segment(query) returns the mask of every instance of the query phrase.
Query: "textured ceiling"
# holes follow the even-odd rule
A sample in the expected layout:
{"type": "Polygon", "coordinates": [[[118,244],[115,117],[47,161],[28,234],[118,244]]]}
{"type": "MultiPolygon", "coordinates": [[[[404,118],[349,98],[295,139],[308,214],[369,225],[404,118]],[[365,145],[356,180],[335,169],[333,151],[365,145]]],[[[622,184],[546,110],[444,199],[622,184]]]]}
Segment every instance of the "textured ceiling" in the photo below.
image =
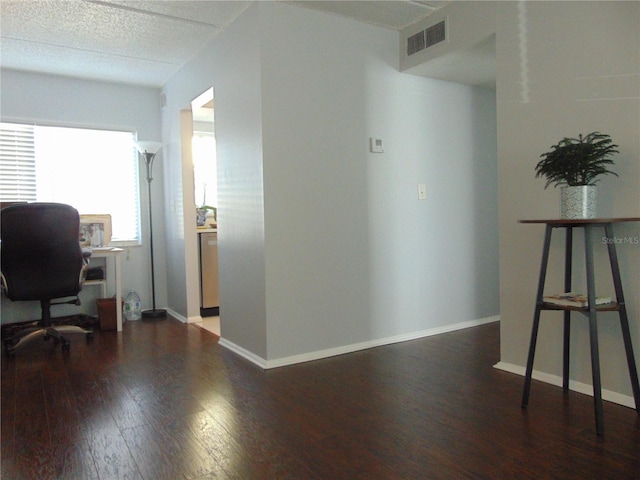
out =
{"type": "Polygon", "coordinates": [[[105,1],[75,0],[0,0],[0,58],[4,67],[16,69],[155,86],[160,86],[183,65],[214,35],[234,20],[248,6],[247,2],[158,1],[114,0],[105,1]]]}
{"type": "MultiPolygon", "coordinates": [[[[0,60],[3,67],[21,70],[160,87],[199,51],[207,41],[234,21],[252,2],[243,1],[129,0],[0,0],[0,60]]],[[[408,25],[424,18],[449,1],[301,1],[287,3],[340,15],[393,30],[400,30],[408,25]]]]}

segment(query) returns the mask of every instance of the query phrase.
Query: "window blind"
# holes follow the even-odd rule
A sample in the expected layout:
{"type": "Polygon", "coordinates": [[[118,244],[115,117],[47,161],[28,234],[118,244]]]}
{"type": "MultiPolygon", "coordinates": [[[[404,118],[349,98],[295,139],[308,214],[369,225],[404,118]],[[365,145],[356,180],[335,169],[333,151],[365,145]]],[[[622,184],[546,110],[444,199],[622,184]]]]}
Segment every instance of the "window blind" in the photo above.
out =
{"type": "Polygon", "coordinates": [[[36,201],[36,169],[35,150],[34,127],[30,125],[0,123],[0,202],[36,201]]]}

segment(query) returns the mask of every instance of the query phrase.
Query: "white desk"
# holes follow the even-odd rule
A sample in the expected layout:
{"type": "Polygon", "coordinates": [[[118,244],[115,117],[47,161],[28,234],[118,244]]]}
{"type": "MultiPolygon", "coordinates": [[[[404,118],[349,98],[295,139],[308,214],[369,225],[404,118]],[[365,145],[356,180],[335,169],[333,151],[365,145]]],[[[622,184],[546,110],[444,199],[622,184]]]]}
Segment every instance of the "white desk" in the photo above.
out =
{"type": "Polygon", "coordinates": [[[107,271],[106,278],[101,280],[91,280],[83,282],[86,285],[101,285],[102,291],[102,298],[107,296],[106,288],[107,284],[107,278],[109,278],[109,258],[113,259],[113,272],[115,283],[116,309],[117,331],[122,331],[122,312],[121,303],[122,299],[121,290],[121,254],[123,250],[122,248],[110,247],[101,247],[91,249],[91,258],[106,258],[106,265],[107,271]]]}

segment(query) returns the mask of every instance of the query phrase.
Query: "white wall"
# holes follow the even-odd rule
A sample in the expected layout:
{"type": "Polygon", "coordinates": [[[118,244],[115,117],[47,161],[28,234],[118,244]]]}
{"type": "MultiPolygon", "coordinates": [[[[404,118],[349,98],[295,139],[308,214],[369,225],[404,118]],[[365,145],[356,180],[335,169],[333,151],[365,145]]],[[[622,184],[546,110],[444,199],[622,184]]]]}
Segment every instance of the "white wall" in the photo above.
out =
{"type": "Polygon", "coordinates": [[[276,4],[263,9],[262,62],[268,360],[272,360],[414,333],[498,315],[497,169],[494,92],[398,73],[398,33],[307,10],[276,4]],[[384,138],[385,154],[368,153],[370,136],[384,138]],[[417,200],[417,183],[427,184],[427,201],[417,200]]]}
{"type": "MultiPolygon", "coordinates": [[[[220,301],[222,343],[239,351],[261,364],[364,342],[399,336],[498,315],[495,97],[493,92],[398,74],[398,35],[394,32],[271,1],[252,5],[232,26],[216,37],[166,86],[167,106],[163,111],[163,130],[172,148],[166,187],[171,205],[194,203],[187,195],[192,187],[178,169],[188,166],[177,156],[179,137],[178,116],[191,100],[209,87],[214,86],[219,190],[220,301]],[[368,137],[376,135],[384,137],[388,152],[380,156],[368,153],[368,137]],[[428,184],[428,201],[417,202],[417,183],[428,184]]],[[[171,305],[190,295],[179,286],[189,268],[179,257],[195,248],[195,227],[191,228],[190,213],[176,209],[168,232],[169,284],[176,284],[171,305]]]]}
{"type": "Polygon", "coordinates": [[[223,337],[262,358],[266,357],[266,328],[264,264],[264,227],[263,212],[260,62],[258,34],[259,8],[254,6],[211,42],[165,86],[167,106],[163,111],[163,129],[165,137],[172,146],[167,179],[168,200],[175,208],[168,223],[169,283],[176,286],[169,292],[171,306],[189,318],[198,314],[197,293],[194,301],[192,294],[197,285],[184,286],[198,273],[187,262],[196,258],[195,200],[193,196],[192,166],[179,155],[180,134],[179,119],[181,110],[189,107],[192,100],[210,87],[214,86],[217,155],[218,195],[218,227],[221,327],[223,337]]]}
{"type": "MultiPolygon", "coordinates": [[[[159,112],[159,91],[155,89],[21,72],[2,69],[0,86],[2,102],[0,112],[2,121],[33,122],[51,125],[130,130],[138,132],[138,138],[142,140],[157,140],[161,139],[159,112]]],[[[144,308],[151,308],[151,291],[148,243],[148,215],[147,190],[144,169],[141,164],[140,174],[142,246],[127,248],[122,257],[122,277],[123,295],[131,288],[140,294],[144,308]]],[[[164,224],[162,208],[155,208],[154,213],[154,240],[156,279],[156,304],[160,307],[166,305],[165,245],[163,236],[164,224]]],[[[25,302],[13,303],[2,297],[2,323],[39,319],[40,311],[38,302],[25,302]]],[[[86,287],[80,295],[83,305],[81,309],[69,306],[54,307],[53,316],[76,313],[80,311],[92,314],[96,313],[94,298],[100,295],[99,287],[86,287]]],[[[163,204],[163,184],[162,154],[159,154],[154,169],[154,181],[152,185],[154,206],[163,204]]],[[[99,172],[89,172],[87,174],[87,185],[79,186],[90,191],[91,183],[99,181],[99,172]]],[[[118,186],[114,184],[113,195],[117,195],[118,186]]],[[[113,294],[113,288],[111,284],[108,291],[113,294]]]]}

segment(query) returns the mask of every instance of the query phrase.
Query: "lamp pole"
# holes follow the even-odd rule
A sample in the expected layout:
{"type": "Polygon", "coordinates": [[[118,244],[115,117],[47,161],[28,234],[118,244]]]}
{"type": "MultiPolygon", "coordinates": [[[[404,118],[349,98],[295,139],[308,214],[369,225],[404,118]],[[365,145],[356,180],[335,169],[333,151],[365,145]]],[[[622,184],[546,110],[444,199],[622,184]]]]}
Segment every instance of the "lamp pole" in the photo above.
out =
{"type": "Polygon", "coordinates": [[[156,309],[155,292],[154,252],[153,235],[153,226],[151,188],[151,184],[153,179],[152,172],[153,161],[157,153],[160,149],[162,145],[158,142],[138,142],[138,149],[145,162],[146,168],[146,177],[148,189],[149,232],[150,244],[151,277],[152,291],[152,310],[142,310],[142,317],[155,319],[166,317],[166,309],[156,309]]]}

